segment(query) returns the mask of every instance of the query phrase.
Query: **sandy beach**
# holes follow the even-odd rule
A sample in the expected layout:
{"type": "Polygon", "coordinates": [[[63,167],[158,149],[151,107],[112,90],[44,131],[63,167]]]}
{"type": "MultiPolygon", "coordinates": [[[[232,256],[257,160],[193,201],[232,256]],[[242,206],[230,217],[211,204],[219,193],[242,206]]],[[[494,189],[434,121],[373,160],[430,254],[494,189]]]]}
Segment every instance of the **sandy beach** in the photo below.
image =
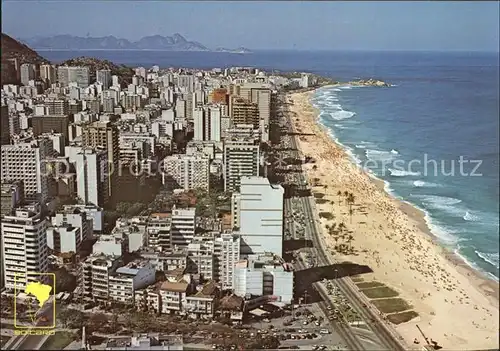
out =
{"type": "Polygon", "coordinates": [[[334,218],[330,220],[321,219],[324,237],[330,248],[342,242],[330,235],[328,228],[334,224],[344,223],[351,235],[350,244],[354,251],[345,255],[336,254],[339,259],[369,266],[374,272],[362,275],[365,281],[375,280],[383,283],[397,291],[420,316],[410,321],[396,326],[397,331],[403,336],[408,344],[412,345],[416,337],[422,346],[424,341],[416,326],[417,324],[428,337],[436,341],[446,350],[496,349],[499,345],[498,283],[491,281],[471,268],[457,256],[447,251],[437,244],[425,222],[423,212],[410,205],[395,199],[384,191],[384,183],[370,176],[353,163],[343,149],[330,138],[324,128],[317,123],[318,112],[309,102],[313,91],[289,94],[294,103],[289,108],[297,114],[291,118],[296,131],[312,135],[299,137],[299,146],[304,155],[313,157],[317,162],[305,165],[309,181],[314,185],[313,191],[324,194],[323,201],[317,201],[317,211],[333,213],[334,218]],[[338,196],[339,191],[352,193],[355,197],[352,205],[345,201],[345,195],[338,196]]]}

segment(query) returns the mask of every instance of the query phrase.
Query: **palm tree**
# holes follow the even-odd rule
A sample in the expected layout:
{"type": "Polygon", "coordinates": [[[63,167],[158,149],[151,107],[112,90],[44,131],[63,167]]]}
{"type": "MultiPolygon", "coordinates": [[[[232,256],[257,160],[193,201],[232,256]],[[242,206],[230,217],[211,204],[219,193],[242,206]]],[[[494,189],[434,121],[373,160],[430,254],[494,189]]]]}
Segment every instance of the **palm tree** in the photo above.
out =
{"type": "Polygon", "coordinates": [[[347,195],[347,200],[350,204],[354,204],[355,200],[355,197],[353,193],[349,193],[348,197],[347,195]]]}
{"type": "Polygon", "coordinates": [[[352,249],[352,245],[351,245],[354,238],[350,233],[347,238],[347,241],[349,245],[349,249],[352,249]]]}
{"type": "Polygon", "coordinates": [[[346,229],[345,225],[342,221],[340,224],[339,222],[337,229],[338,227],[339,232],[343,232],[344,229],[346,229]]]}

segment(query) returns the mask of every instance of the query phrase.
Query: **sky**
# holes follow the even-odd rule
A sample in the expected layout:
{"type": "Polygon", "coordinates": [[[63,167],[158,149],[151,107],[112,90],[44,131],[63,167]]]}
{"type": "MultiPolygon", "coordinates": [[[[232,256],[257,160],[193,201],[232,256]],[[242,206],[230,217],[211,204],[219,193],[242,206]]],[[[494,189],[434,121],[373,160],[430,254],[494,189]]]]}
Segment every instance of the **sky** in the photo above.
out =
{"type": "Polygon", "coordinates": [[[345,50],[492,51],[499,52],[499,2],[428,2],[315,2],[259,1],[183,2],[138,0],[132,1],[104,0],[99,1],[85,0],[50,1],[46,0],[2,0],[2,31],[16,38],[65,34],[81,36],[112,36],[133,40],[149,35],[170,35],[180,33],[189,40],[197,41],[210,48],[243,46],[252,49],[345,50]]]}

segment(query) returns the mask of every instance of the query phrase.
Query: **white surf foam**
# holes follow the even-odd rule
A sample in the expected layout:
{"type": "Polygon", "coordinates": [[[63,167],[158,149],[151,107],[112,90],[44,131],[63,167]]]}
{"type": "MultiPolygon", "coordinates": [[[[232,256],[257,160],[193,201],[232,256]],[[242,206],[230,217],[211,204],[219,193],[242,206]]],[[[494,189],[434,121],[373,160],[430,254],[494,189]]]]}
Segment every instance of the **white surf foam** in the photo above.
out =
{"type": "Polygon", "coordinates": [[[463,200],[444,196],[432,195],[411,195],[420,199],[425,206],[432,209],[441,211],[455,217],[463,217],[466,210],[459,205],[463,200]]]}
{"type": "Polygon", "coordinates": [[[330,115],[333,119],[338,120],[342,120],[351,118],[356,114],[354,113],[355,112],[347,111],[340,109],[340,110],[335,112],[331,112],[330,115]]]}
{"type": "Polygon", "coordinates": [[[379,150],[373,149],[366,149],[365,152],[367,158],[375,162],[389,162],[395,158],[395,155],[388,151],[379,150]]]}
{"type": "MultiPolygon", "coordinates": [[[[476,270],[486,275],[492,279],[498,282],[499,278],[493,274],[485,271],[474,262],[472,262],[466,257],[460,253],[460,248],[461,250],[459,243],[454,251],[454,253],[462,259],[467,265],[476,270]]],[[[498,269],[498,254],[486,254],[475,251],[476,254],[481,258],[489,263],[493,265],[498,269]],[[493,257],[493,262],[493,263],[486,260],[490,259],[488,255],[496,255],[496,265],[494,262],[495,262],[493,257]],[[485,259],[480,255],[486,255],[487,259],[485,259]]]]}
{"type": "Polygon", "coordinates": [[[416,180],[415,182],[414,180],[412,184],[416,187],[438,187],[441,185],[434,183],[427,182],[420,180],[416,180]]]}
{"type": "Polygon", "coordinates": [[[488,263],[494,266],[498,269],[500,268],[500,266],[499,253],[485,253],[475,250],[475,253],[482,259],[488,263]]]}
{"type": "Polygon", "coordinates": [[[377,146],[373,143],[364,141],[362,141],[358,144],[355,144],[355,147],[359,149],[375,148],[377,146]]]}
{"type": "Polygon", "coordinates": [[[424,219],[432,234],[441,240],[444,244],[453,245],[458,243],[461,239],[455,236],[453,231],[446,227],[440,224],[432,218],[428,211],[417,206],[414,206],[422,210],[425,214],[424,219]]]}
{"type": "Polygon", "coordinates": [[[352,127],[350,127],[340,124],[336,123],[338,124],[334,124],[335,129],[336,128],[345,130],[346,129],[352,129],[352,127]]]}
{"type": "Polygon", "coordinates": [[[420,172],[414,172],[401,170],[397,170],[389,168],[390,175],[396,177],[415,176],[419,176],[420,174],[420,172]]]}
{"type": "Polygon", "coordinates": [[[480,220],[480,217],[471,213],[472,212],[466,211],[465,215],[463,217],[464,220],[467,221],[471,221],[475,222],[480,220]]]}

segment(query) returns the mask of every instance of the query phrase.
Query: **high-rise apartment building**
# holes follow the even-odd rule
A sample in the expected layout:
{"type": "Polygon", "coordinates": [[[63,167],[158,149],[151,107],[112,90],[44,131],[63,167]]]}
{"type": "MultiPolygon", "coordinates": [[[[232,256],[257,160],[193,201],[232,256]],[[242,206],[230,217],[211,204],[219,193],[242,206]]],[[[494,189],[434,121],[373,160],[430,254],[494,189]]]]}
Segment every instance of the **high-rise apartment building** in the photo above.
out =
{"type": "Polygon", "coordinates": [[[47,99],[44,101],[44,105],[48,108],[48,115],[67,116],[69,113],[69,101],[64,99],[47,99]]]}
{"type": "Polygon", "coordinates": [[[27,63],[25,63],[21,65],[20,69],[21,79],[21,83],[26,86],[28,85],[30,80],[35,80],[36,78],[36,66],[33,64],[27,63]]]}
{"type": "Polygon", "coordinates": [[[267,252],[271,252],[280,256],[282,255],[283,232],[283,207],[284,189],[279,185],[272,185],[267,178],[261,177],[242,177],[240,189],[239,193],[234,193],[232,199],[232,221],[234,226],[238,227],[241,234],[241,254],[261,254],[267,252]]]}
{"type": "Polygon", "coordinates": [[[174,208],[172,212],[171,229],[170,237],[171,243],[171,248],[183,248],[187,247],[192,240],[195,234],[196,225],[196,221],[195,208],[190,208],[178,209],[174,208]]]}
{"type": "Polygon", "coordinates": [[[12,211],[14,209],[20,205],[23,204],[25,195],[24,194],[24,186],[22,181],[2,181],[1,185],[1,189],[0,198],[1,199],[0,216],[10,214],[12,211]]]}
{"type": "Polygon", "coordinates": [[[41,65],[40,68],[40,78],[49,85],[56,82],[57,81],[57,77],[56,68],[52,65],[47,64],[45,65],[41,65]]]}
{"type": "Polygon", "coordinates": [[[177,99],[176,103],[175,104],[175,116],[178,118],[186,118],[186,109],[187,111],[186,105],[187,105],[185,100],[183,100],[177,99]]]}
{"type": "Polygon", "coordinates": [[[2,145],[10,144],[9,115],[9,110],[7,105],[2,105],[0,108],[0,130],[1,136],[0,140],[2,145]]]}
{"type": "Polygon", "coordinates": [[[208,112],[208,120],[205,121],[205,140],[215,141],[220,142],[221,140],[221,126],[222,110],[220,106],[210,106],[208,112]]]}
{"type": "Polygon", "coordinates": [[[142,67],[139,67],[135,69],[135,75],[142,77],[143,79],[147,79],[147,72],[146,68],[142,67]]]}
{"type": "Polygon", "coordinates": [[[162,173],[162,177],[163,185],[172,180],[178,187],[186,190],[193,189],[201,189],[209,191],[210,162],[209,157],[203,154],[188,155],[182,154],[167,156],[164,161],[164,169],[162,173]]]}
{"type": "Polygon", "coordinates": [[[59,83],[64,86],[68,86],[72,82],[76,83],[80,87],[88,87],[90,83],[90,75],[88,67],[78,67],[59,66],[57,73],[59,83]]]}
{"type": "Polygon", "coordinates": [[[111,70],[105,70],[107,69],[103,70],[97,70],[96,73],[96,81],[102,84],[103,85],[103,89],[107,89],[111,86],[112,82],[112,79],[111,70]]]}
{"type": "Polygon", "coordinates": [[[223,233],[219,237],[215,238],[214,243],[215,269],[217,278],[223,290],[224,289],[233,289],[233,283],[234,269],[236,264],[240,258],[240,238],[239,234],[223,233]]]}
{"type": "Polygon", "coordinates": [[[108,190],[109,196],[112,196],[114,191],[116,191],[115,187],[118,185],[119,155],[120,155],[119,148],[119,135],[118,130],[115,125],[108,121],[104,122],[98,121],[82,127],[82,143],[84,147],[97,148],[103,148],[107,150],[108,164],[107,168],[108,180],[108,190]]]}
{"type": "Polygon", "coordinates": [[[44,137],[30,142],[22,142],[11,145],[1,145],[1,180],[19,180],[23,181],[26,198],[36,199],[42,202],[46,200],[49,196],[48,172],[47,168],[46,159],[54,155],[52,140],[44,137]]]}
{"type": "Polygon", "coordinates": [[[259,127],[259,109],[257,104],[250,101],[250,100],[237,96],[231,96],[229,110],[230,110],[230,114],[233,124],[250,124],[257,128],[259,127]]]}
{"type": "Polygon", "coordinates": [[[63,135],[65,140],[68,140],[69,134],[69,130],[68,128],[70,123],[69,116],[61,115],[46,115],[44,116],[32,116],[29,120],[28,125],[33,128],[33,134],[35,137],[40,135],[44,133],[52,133],[50,132],[60,133],[63,135]]]}
{"type": "Polygon", "coordinates": [[[258,142],[253,138],[236,138],[232,140],[225,140],[224,145],[224,189],[231,192],[238,191],[241,177],[246,176],[259,176],[259,165],[260,159],[258,142]]]}
{"type": "Polygon", "coordinates": [[[79,198],[82,199],[85,204],[92,204],[98,206],[104,206],[107,204],[109,197],[108,189],[109,183],[107,169],[108,165],[107,150],[99,149],[84,149],[75,156],[75,165],[77,180],[77,193],[79,198]]]}
{"type": "Polygon", "coordinates": [[[181,88],[185,88],[187,92],[193,92],[194,90],[195,80],[195,76],[191,74],[180,74],[177,79],[177,85],[181,88]]]}
{"type": "Polygon", "coordinates": [[[170,250],[171,246],[170,238],[171,224],[172,219],[170,213],[154,213],[148,218],[147,229],[147,246],[157,251],[166,251],[170,250]]]}
{"type": "Polygon", "coordinates": [[[1,235],[2,261],[4,276],[5,287],[12,290],[15,287],[17,291],[23,291],[27,283],[36,281],[40,279],[39,275],[29,274],[32,273],[44,273],[48,271],[48,251],[46,237],[47,223],[42,215],[40,204],[26,206],[17,208],[14,214],[3,216],[1,223],[1,235]]]}
{"type": "Polygon", "coordinates": [[[197,108],[193,111],[194,133],[193,140],[203,141],[204,139],[205,115],[205,111],[204,109],[200,107],[201,108],[197,108]]]}

